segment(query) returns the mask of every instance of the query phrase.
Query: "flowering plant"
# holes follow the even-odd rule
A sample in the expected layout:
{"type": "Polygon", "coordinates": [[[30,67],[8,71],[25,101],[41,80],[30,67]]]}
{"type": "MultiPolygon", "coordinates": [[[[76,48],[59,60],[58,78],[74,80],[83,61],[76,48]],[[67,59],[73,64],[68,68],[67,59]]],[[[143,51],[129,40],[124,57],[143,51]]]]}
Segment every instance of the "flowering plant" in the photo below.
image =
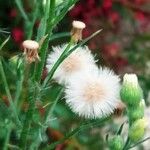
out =
{"type": "MultiPolygon", "coordinates": [[[[51,47],[48,43],[53,39],[61,37],[62,35],[54,33],[54,29],[70,9],[75,5],[78,0],[61,1],[57,0],[34,1],[35,8],[33,13],[29,14],[25,11],[21,0],[15,0],[17,6],[25,22],[24,26],[27,30],[26,35],[27,40],[23,41],[21,48],[24,51],[6,60],[2,53],[0,56],[0,66],[1,86],[3,87],[0,92],[5,93],[5,98],[3,95],[0,105],[1,110],[0,115],[0,141],[0,145],[4,150],[9,149],[59,149],[71,149],[74,145],[73,149],[78,148],[82,148],[75,139],[69,140],[74,135],[95,126],[105,126],[113,121],[113,113],[119,109],[123,111],[126,106],[125,114],[127,117],[126,121],[121,123],[114,133],[109,132],[105,133],[106,137],[101,137],[103,141],[102,146],[103,149],[108,148],[112,150],[127,150],[137,146],[150,138],[143,139],[147,125],[147,120],[144,115],[145,105],[142,90],[138,82],[136,74],[125,74],[123,78],[123,84],[121,85],[119,76],[113,71],[106,67],[96,65],[97,60],[85,44],[88,41],[99,34],[103,30],[99,30],[82,40],[82,31],[87,25],[80,21],[73,21],[72,25],[72,29],[69,35],[71,39],[62,45],[51,47]],[[34,24],[38,18],[40,22],[37,30],[34,34],[34,24]],[[58,125],[61,130],[66,132],[65,136],[55,129],[58,125]],[[74,124],[67,122],[65,129],[63,127],[68,117],[74,124]],[[128,132],[124,135],[123,130],[128,124],[128,132]],[[50,46],[51,51],[47,52],[50,46]],[[72,128],[69,132],[67,128],[72,128]],[[40,9],[41,14],[38,13],[40,9]],[[12,87],[9,85],[16,85],[12,87]],[[10,72],[12,77],[9,76],[10,72]],[[67,116],[65,113],[67,110],[67,116]]],[[[0,46],[0,53],[10,40],[9,36],[0,46]]],[[[101,136],[95,136],[94,140],[99,141],[101,136]]],[[[81,138],[86,136],[79,136],[81,138]]]]}

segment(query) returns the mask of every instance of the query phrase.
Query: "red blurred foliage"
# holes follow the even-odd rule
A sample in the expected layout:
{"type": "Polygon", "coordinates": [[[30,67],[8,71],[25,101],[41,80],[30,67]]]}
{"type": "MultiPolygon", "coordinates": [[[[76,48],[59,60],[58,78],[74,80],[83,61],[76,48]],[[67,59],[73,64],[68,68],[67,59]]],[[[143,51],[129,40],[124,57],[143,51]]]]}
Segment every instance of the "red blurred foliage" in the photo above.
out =
{"type": "Polygon", "coordinates": [[[113,4],[112,0],[104,0],[102,4],[102,9],[107,12],[111,10],[113,4]]]}
{"type": "Polygon", "coordinates": [[[146,17],[144,13],[140,11],[136,11],[138,12],[135,12],[135,19],[142,22],[143,21],[147,18],[146,17]]]}
{"type": "Polygon", "coordinates": [[[17,17],[17,10],[14,8],[10,10],[9,17],[13,19],[13,18],[17,17]]]}
{"type": "Polygon", "coordinates": [[[120,45],[116,43],[110,43],[112,44],[104,45],[103,52],[107,57],[114,57],[118,55],[118,54],[121,49],[120,50],[120,45]]]}
{"type": "Polygon", "coordinates": [[[8,106],[9,108],[10,104],[7,96],[3,95],[2,98],[3,102],[7,105],[5,106],[8,106]]]}
{"type": "Polygon", "coordinates": [[[23,29],[19,28],[21,27],[16,27],[14,28],[13,28],[11,33],[12,37],[15,42],[15,43],[20,44],[21,44],[24,38],[24,33],[23,29]]]}
{"type": "Polygon", "coordinates": [[[126,48],[127,44],[127,43],[122,42],[121,37],[122,39],[124,38],[128,39],[128,43],[132,41],[130,40],[131,36],[127,37],[125,36],[132,33],[131,32],[130,30],[126,31],[130,28],[126,22],[125,18],[122,18],[120,11],[113,6],[119,5],[120,9],[124,7],[130,10],[130,15],[132,11],[132,13],[136,23],[137,23],[137,29],[134,31],[141,33],[141,31],[146,33],[148,29],[149,31],[150,26],[149,24],[150,16],[149,12],[145,11],[142,6],[148,2],[148,0],[105,0],[101,1],[93,0],[82,0],[70,11],[69,15],[72,21],[73,20],[80,20],[86,23],[87,27],[83,32],[83,38],[87,37],[94,32],[99,29],[104,29],[100,35],[90,41],[89,44],[90,49],[100,49],[100,53],[101,51],[105,62],[105,64],[112,66],[116,71],[118,71],[122,69],[128,65],[128,60],[123,56],[121,51],[122,51],[126,48]],[[118,43],[115,42],[118,41],[118,43]],[[85,4],[86,1],[86,6],[85,4]]]}

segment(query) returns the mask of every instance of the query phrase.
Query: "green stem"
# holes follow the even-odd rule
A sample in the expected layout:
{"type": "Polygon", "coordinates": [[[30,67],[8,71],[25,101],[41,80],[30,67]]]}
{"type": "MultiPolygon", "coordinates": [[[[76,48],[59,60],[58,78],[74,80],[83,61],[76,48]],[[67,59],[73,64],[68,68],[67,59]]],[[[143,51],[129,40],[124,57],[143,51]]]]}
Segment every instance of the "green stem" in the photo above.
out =
{"type": "Polygon", "coordinates": [[[17,109],[14,104],[12,98],[12,96],[11,96],[7,81],[6,76],[4,72],[4,71],[3,67],[2,62],[0,57],[0,72],[4,85],[5,90],[10,104],[11,109],[12,109],[15,119],[16,122],[19,127],[21,126],[21,122],[20,121],[17,113],[17,109]]]}
{"type": "Polygon", "coordinates": [[[15,105],[17,108],[19,100],[22,90],[23,84],[23,77],[20,77],[22,78],[18,80],[17,83],[16,93],[15,98],[15,105]]]}
{"type": "Polygon", "coordinates": [[[21,134],[19,145],[21,147],[19,148],[26,149],[27,143],[27,139],[31,124],[33,113],[35,108],[34,105],[35,107],[36,95],[37,95],[36,92],[36,90],[37,92],[36,87],[34,87],[34,90],[32,94],[33,94],[32,97],[29,102],[29,108],[26,114],[26,115],[23,127],[21,134]]]}
{"type": "MultiPolygon", "coordinates": [[[[47,12],[51,12],[49,13],[51,14],[48,20],[47,21],[47,27],[46,32],[48,35],[41,47],[40,52],[41,52],[40,59],[41,57],[41,62],[37,65],[35,67],[35,71],[34,78],[37,82],[41,82],[40,81],[42,74],[42,73],[44,66],[45,62],[48,49],[48,47],[49,39],[52,34],[52,32],[54,25],[52,25],[53,23],[55,11],[55,0],[50,0],[50,10],[47,12]]],[[[46,17],[48,16],[43,16],[46,17]]]]}
{"type": "Polygon", "coordinates": [[[33,14],[33,19],[31,23],[30,22],[30,26],[27,39],[31,39],[33,33],[33,29],[35,22],[36,21],[39,8],[38,2],[36,5],[35,3],[36,7],[35,10],[33,14]]]}
{"type": "Polygon", "coordinates": [[[10,124],[7,131],[6,137],[3,148],[3,150],[7,150],[8,148],[9,141],[10,135],[12,128],[12,126],[10,124]]]}
{"type": "Polygon", "coordinates": [[[51,107],[49,107],[49,108],[46,115],[45,116],[45,120],[44,124],[46,124],[47,123],[50,116],[52,116],[54,110],[58,102],[58,101],[61,97],[64,91],[64,87],[63,89],[62,87],[58,94],[55,100],[55,101],[51,107]]]}
{"type": "Polygon", "coordinates": [[[140,141],[133,145],[128,148],[129,149],[131,149],[135,147],[140,144],[144,143],[145,141],[150,140],[150,137],[145,138],[144,140],[140,141]]]}
{"type": "Polygon", "coordinates": [[[50,81],[51,80],[55,72],[61,63],[62,61],[62,59],[64,55],[70,48],[73,43],[73,41],[71,40],[63,52],[54,65],[50,71],[48,75],[44,81],[42,86],[43,88],[46,87],[46,86],[49,80],[50,81]]]}
{"type": "Polygon", "coordinates": [[[123,150],[127,150],[128,147],[130,143],[129,135],[125,143],[123,150]]]}
{"type": "Polygon", "coordinates": [[[64,8],[56,18],[53,23],[54,24],[58,24],[64,17],[67,13],[70,8],[77,2],[80,0],[69,0],[68,3],[67,7],[64,8]]]}
{"type": "Polygon", "coordinates": [[[51,32],[46,38],[43,44],[42,45],[40,50],[41,54],[40,56],[41,60],[39,63],[35,64],[34,75],[33,76],[33,80],[38,81],[36,82],[40,82],[40,78],[41,80],[42,73],[46,59],[46,57],[48,49],[49,38],[51,34],[51,32]]]}
{"type": "Polygon", "coordinates": [[[10,36],[8,36],[8,37],[0,46],[0,52],[2,49],[9,40],[10,38],[10,36]]]}
{"type": "Polygon", "coordinates": [[[49,16],[49,20],[52,22],[54,20],[55,12],[55,2],[56,4],[55,0],[50,0],[50,10],[49,14],[50,12],[49,16]]]}
{"type": "Polygon", "coordinates": [[[57,33],[54,35],[50,37],[49,41],[52,41],[57,39],[66,37],[70,37],[70,32],[64,32],[60,33],[57,33]]]}
{"type": "Polygon", "coordinates": [[[65,137],[58,141],[51,144],[47,147],[47,150],[53,149],[58,145],[64,142],[79,132],[90,128],[93,126],[99,126],[100,125],[109,119],[110,118],[103,118],[99,120],[97,120],[97,121],[85,124],[82,125],[78,127],[66,135],[65,137]]]}
{"type": "Polygon", "coordinates": [[[24,10],[22,4],[20,0],[15,0],[15,2],[18,8],[21,13],[22,17],[28,22],[29,22],[29,19],[24,10]]]}
{"type": "MultiPolygon", "coordinates": [[[[55,101],[51,107],[49,107],[44,119],[44,123],[42,124],[46,125],[48,122],[49,116],[51,116],[52,115],[56,105],[58,102],[58,101],[62,95],[63,91],[64,93],[64,88],[61,88],[55,100],[55,101]]],[[[34,146],[33,145],[34,150],[36,147],[37,149],[41,141],[39,137],[39,135],[35,140],[33,144],[34,146]]],[[[45,126],[42,126],[42,127],[41,131],[40,128],[38,129],[40,133],[41,132],[41,134],[45,133],[45,126]]]]}

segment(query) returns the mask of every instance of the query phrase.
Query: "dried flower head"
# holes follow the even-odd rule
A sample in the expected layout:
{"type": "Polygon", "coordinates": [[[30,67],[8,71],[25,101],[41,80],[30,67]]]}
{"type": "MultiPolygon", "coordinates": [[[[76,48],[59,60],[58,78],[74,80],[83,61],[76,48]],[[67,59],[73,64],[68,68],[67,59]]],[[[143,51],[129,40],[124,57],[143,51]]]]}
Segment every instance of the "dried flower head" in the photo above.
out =
{"type": "MultiPolygon", "coordinates": [[[[78,47],[78,48],[62,62],[56,71],[54,75],[54,79],[55,79],[60,83],[67,83],[70,78],[76,74],[80,73],[81,74],[86,71],[87,72],[95,67],[95,61],[93,56],[88,48],[89,47],[78,47]]],[[[67,46],[67,44],[64,45],[55,47],[53,47],[53,52],[50,53],[47,60],[47,64],[46,66],[49,72],[51,70],[54,64],[58,59],[62,53],[63,51],[67,46]]]]}
{"type": "Polygon", "coordinates": [[[22,45],[23,45],[24,51],[24,53],[26,57],[27,62],[30,63],[37,61],[35,60],[40,60],[39,55],[38,57],[38,52],[39,44],[35,41],[29,40],[25,40],[27,41],[24,41],[22,45]]]}
{"type": "Polygon", "coordinates": [[[74,42],[78,42],[78,41],[82,40],[82,30],[86,27],[85,23],[84,23],[80,21],[73,21],[72,26],[72,31],[71,32],[72,38],[74,42]]]}
{"type": "Polygon", "coordinates": [[[91,73],[83,74],[78,75],[73,77],[70,81],[66,90],[66,101],[67,103],[73,111],[81,116],[83,116],[89,118],[99,118],[107,116],[111,114],[118,105],[119,101],[119,89],[120,91],[119,78],[113,72],[108,69],[102,69],[94,68],[91,73]]]}

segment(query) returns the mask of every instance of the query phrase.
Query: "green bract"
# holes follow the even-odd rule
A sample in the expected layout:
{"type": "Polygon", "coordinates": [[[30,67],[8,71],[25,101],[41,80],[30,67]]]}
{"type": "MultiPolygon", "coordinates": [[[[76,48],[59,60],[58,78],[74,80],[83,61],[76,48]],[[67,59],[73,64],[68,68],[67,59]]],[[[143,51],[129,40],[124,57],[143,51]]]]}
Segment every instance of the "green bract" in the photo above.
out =
{"type": "Polygon", "coordinates": [[[109,141],[109,148],[112,150],[122,150],[124,145],[124,143],[122,137],[118,135],[116,135],[111,139],[109,141]]]}
{"type": "Polygon", "coordinates": [[[140,105],[133,107],[128,107],[128,115],[131,122],[132,120],[132,122],[139,119],[143,118],[144,114],[144,107],[140,105]]]}
{"type": "Polygon", "coordinates": [[[144,135],[145,133],[145,129],[147,125],[146,121],[143,117],[143,119],[138,119],[140,120],[135,121],[129,130],[129,138],[132,140],[130,141],[136,142],[141,139],[144,135]]]}

